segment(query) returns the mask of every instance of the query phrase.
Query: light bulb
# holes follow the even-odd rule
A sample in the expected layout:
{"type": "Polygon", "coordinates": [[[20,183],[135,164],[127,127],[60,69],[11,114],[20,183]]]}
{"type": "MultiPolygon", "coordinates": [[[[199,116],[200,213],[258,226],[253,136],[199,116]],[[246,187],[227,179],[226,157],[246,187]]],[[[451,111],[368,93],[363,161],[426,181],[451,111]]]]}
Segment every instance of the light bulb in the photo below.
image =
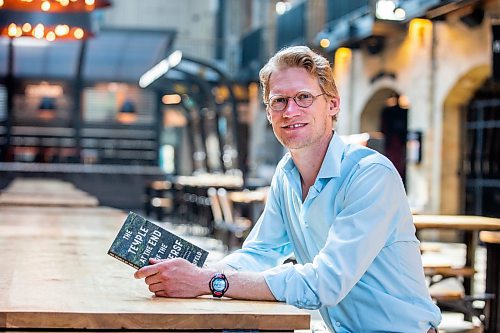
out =
{"type": "Polygon", "coordinates": [[[43,1],[41,5],[42,12],[43,11],[49,11],[51,7],[51,5],[49,1],[43,1]]]}
{"type": "Polygon", "coordinates": [[[83,29],[79,28],[76,28],[73,33],[74,37],[77,39],[82,39],[84,37],[84,33],[83,29]]]}

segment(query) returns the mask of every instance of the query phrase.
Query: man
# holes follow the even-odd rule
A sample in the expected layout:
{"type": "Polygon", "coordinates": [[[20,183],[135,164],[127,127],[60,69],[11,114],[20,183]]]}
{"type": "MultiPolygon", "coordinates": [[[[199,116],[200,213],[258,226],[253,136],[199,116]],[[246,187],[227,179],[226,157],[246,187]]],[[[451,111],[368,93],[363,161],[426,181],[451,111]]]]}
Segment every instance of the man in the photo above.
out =
{"type": "Polygon", "coordinates": [[[417,239],[402,182],[393,165],[383,156],[367,148],[344,144],[333,129],[339,110],[339,98],[328,61],[308,48],[300,46],[285,49],[277,53],[261,70],[260,76],[268,118],[278,139],[289,151],[277,166],[264,211],[241,249],[226,257],[217,267],[200,269],[181,259],[155,261],[136,272],[136,278],[144,278],[150,290],[158,296],[171,297],[193,297],[206,294],[242,299],[283,301],[301,308],[318,309],[331,332],[434,332],[440,321],[440,312],[430,299],[425,282],[417,239]],[[293,253],[298,261],[296,265],[281,263],[293,253]]]}

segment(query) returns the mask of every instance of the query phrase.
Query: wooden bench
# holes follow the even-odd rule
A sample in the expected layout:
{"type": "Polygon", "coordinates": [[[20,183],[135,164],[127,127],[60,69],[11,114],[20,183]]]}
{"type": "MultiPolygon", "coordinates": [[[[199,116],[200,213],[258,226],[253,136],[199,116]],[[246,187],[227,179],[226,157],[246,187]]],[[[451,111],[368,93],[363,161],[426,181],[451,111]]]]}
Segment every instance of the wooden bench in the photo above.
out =
{"type": "MultiPolygon", "coordinates": [[[[475,275],[475,270],[470,267],[454,267],[447,265],[432,265],[428,266],[424,266],[424,274],[430,278],[430,286],[431,286],[445,279],[450,278],[469,277],[475,275]]],[[[443,302],[460,301],[464,299],[465,293],[461,290],[443,290],[441,289],[437,290],[431,288],[430,291],[431,298],[432,298],[439,303],[443,302]]]]}

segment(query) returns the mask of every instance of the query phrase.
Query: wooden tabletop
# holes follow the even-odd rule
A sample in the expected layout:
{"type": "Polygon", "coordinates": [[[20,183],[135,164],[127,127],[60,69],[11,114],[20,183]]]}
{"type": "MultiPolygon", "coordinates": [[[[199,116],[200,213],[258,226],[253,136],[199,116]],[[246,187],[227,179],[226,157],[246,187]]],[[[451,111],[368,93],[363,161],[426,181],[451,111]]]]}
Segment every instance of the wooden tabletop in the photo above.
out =
{"type": "Polygon", "coordinates": [[[56,193],[66,191],[71,191],[73,192],[80,191],[72,184],[59,179],[41,178],[16,178],[6,187],[4,191],[11,193],[56,193]]]}
{"type": "Polygon", "coordinates": [[[243,179],[241,175],[215,174],[199,174],[192,176],[178,176],[175,181],[176,183],[184,186],[203,187],[213,187],[236,188],[241,188],[243,185],[243,179]]]}
{"type": "Polygon", "coordinates": [[[32,206],[29,211],[0,207],[0,249],[2,264],[0,271],[0,328],[12,329],[79,330],[95,329],[158,330],[269,330],[289,331],[309,328],[310,318],[309,314],[293,307],[279,302],[260,302],[225,299],[220,300],[209,297],[193,299],[170,299],[153,297],[142,280],[133,279],[134,269],[107,255],[107,251],[125,218],[125,213],[113,211],[100,214],[97,207],[88,212],[83,207],[78,210],[64,208],[37,210],[32,206]]]}
{"type": "Polygon", "coordinates": [[[494,218],[478,216],[452,215],[413,215],[414,224],[417,229],[433,228],[438,229],[476,230],[500,230],[500,218],[494,218]]]}
{"type": "Polygon", "coordinates": [[[9,205],[32,206],[50,206],[93,207],[98,206],[98,199],[75,187],[71,183],[56,179],[24,178],[18,178],[11,182],[0,194],[0,205],[5,206],[9,205]]]}
{"type": "Polygon", "coordinates": [[[94,207],[98,205],[98,201],[97,198],[90,196],[75,195],[60,193],[62,194],[41,194],[35,193],[31,194],[9,193],[3,192],[5,193],[0,194],[0,205],[9,205],[32,206],[73,206],[71,207],[83,206],[94,207]]]}
{"type": "Polygon", "coordinates": [[[248,203],[259,202],[264,203],[267,197],[267,191],[265,190],[244,190],[242,191],[231,191],[227,194],[230,200],[235,203],[248,203]]]}
{"type": "Polygon", "coordinates": [[[57,216],[57,218],[61,218],[70,217],[76,215],[84,215],[88,217],[93,218],[92,216],[97,216],[101,218],[108,216],[122,216],[128,212],[115,208],[102,206],[94,207],[85,207],[77,206],[79,207],[57,206],[23,206],[12,205],[8,206],[0,206],[0,213],[3,214],[7,213],[14,214],[21,214],[23,219],[27,216],[50,216],[57,216]]]}
{"type": "Polygon", "coordinates": [[[481,231],[479,237],[480,235],[480,240],[483,242],[493,244],[500,244],[500,232],[486,231],[481,231]]]}

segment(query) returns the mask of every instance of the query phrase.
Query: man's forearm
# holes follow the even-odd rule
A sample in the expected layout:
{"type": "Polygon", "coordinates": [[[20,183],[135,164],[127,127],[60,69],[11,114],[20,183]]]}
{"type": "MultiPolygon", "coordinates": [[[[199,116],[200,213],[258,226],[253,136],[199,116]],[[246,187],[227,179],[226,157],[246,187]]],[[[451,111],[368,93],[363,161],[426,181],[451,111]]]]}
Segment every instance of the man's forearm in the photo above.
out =
{"type": "Polygon", "coordinates": [[[258,273],[229,271],[225,274],[229,282],[229,287],[225,295],[225,296],[236,299],[255,300],[265,300],[274,301],[276,300],[269,288],[262,274],[258,273]]]}
{"type": "Polygon", "coordinates": [[[209,267],[210,271],[220,272],[225,274],[229,282],[229,288],[225,294],[225,296],[236,299],[257,300],[276,300],[269,288],[262,274],[250,272],[240,272],[226,264],[214,264],[209,267]]]}

